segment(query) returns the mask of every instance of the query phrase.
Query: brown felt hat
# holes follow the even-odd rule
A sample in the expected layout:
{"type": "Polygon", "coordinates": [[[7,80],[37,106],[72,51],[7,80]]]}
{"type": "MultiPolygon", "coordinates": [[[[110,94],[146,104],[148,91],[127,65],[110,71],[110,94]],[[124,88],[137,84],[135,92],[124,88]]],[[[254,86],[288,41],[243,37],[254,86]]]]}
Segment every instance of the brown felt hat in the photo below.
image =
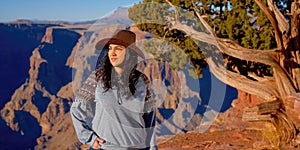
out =
{"type": "Polygon", "coordinates": [[[135,33],[127,30],[120,30],[111,38],[106,38],[101,40],[97,42],[96,46],[95,46],[97,50],[101,50],[102,49],[106,46],[110,44],[115,44],[124,46],[129,48],[135,51],[140,57],[145,58],[145,57],[142,51],[137,47],[136,47],[135,43],[136,41],[136,37],[135,33]]]}

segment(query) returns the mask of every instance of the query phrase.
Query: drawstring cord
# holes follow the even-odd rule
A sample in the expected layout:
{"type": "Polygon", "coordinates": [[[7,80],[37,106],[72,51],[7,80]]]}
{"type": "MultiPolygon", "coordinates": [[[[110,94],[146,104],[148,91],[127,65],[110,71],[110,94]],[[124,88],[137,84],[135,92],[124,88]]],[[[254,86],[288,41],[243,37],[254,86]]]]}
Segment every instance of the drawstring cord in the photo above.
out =
{"type": "Polygon", "coordinates": [[[121,105],[122,105],[123,102],[121,96],[119,87],[117,85],[117,94],[118,104],[121,105]]]}

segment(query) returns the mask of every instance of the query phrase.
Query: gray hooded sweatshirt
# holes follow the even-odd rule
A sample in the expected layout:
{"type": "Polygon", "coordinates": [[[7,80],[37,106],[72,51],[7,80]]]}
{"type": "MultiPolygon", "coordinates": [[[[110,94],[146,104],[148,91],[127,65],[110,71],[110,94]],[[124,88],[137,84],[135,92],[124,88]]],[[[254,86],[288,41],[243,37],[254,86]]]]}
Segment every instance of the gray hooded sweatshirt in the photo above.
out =
{"type": "Polygon", "coordinates": [[[79,141],[85,144],[89,142],[91,146],[97,137],[105,140],[106,142],[100,146],[103,149],[157,149],[155,138],[155,105],[154,100],[150,99],[145,102],[146,90],[146,85],[142,78],[139,78],[136,87],[136,91],[134,95],[127,96],[120,94],[119,89],[115,86],[111,86],[113,87],[104,93],[103,86],[99,80],[98,84],[94,82],[94,76],[90,76],[84,84],[85,88],[81,88],[81,94],[75,96],[75,100],[72,105],[70,110],[73,122],[79,141]]]}

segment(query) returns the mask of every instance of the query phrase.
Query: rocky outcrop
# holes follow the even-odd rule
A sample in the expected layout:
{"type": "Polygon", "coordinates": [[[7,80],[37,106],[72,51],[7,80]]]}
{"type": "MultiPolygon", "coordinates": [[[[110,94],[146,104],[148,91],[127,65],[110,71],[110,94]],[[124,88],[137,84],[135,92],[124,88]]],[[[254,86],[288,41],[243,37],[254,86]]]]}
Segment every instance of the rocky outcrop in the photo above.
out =
{"type": "Polygon", "coordinates": [[[10,100],[1,111],[1,116],[9,127],[20,136],[25,136],[31,139],[31,144],[27,144],[27,148],[31,148],[36,145],[36,139],[42,135],[46,134],[50,131],[52,131],[55,124],[64,119],[63,117],[69,112],[69,108],[71,103],[72,93],[69,89],[70,83],[72,78],[70,68],[65,66],[67,59],[69,56],[80,35],[78,33],[65,29],[59,29],[51,28],[52,33],[46,32],[45,37],[52,37],[52,43],[43,41],[34,49],[30,58],[30,63],[29,76],[25,82],[15,91],[10,100]],[[64,91],[68,92],[68,94],[60,94],[64,91]]]}
{"type": "Polygon", "coordinates": [[[53,35],[52,34],[53,28],[47,28],[44,36],[43,37],[42,42],[45,42],[51,44],[53,43],[53,35]]]}
{"type": "MultiPolygon", "coordinates": [[[[87,68],[92,69],[87,65],[90,65],[90,57],[95,57],[94,51],[84,51],[83,61],[78,65],[74,63],[74,58],[78,49],[89,50],[86,46],[95,45],[95,42],[113,32],[118,28],[125,28],[127,25],[116,26],[110,27],[112,23],[122,23],[126,14],[117,11],[112,14],[118,19],[104,18],[108,21],[101,25],[103,28],[102,34],[95,33],[91,30],[87,30],[91,24],[66,24],[62,22],[58,23],[33,23],[29,21],[20,21],[9,24],[0,24],[0,28],[2,39],[8,39],[8,41],[2,41],[1,48],[6,57],[16,53],[21,54],[21,59],[16,58],[16,60],[21,60],[23,64],[15,68],[23,73],[15,74],[19,79],[17,81],[19,85],[15,86],[11,92],[4,92],[13,94],[6,96],[8,101],[4,101],[2,110],[0,123],[1,129],[9,128],[8,133],[14,133],[4,138],[0,138],[0,142],[10,144],[11,137],[18,139],[27,138],[26,142],[22,144],[23,148],[31,149],[38,144],[37,148],[62,149],[75,148],[79,145],[70,119],[69,110],[71,104],[74,98],[74,90],[72,82],[72,70],[75,75],[76,79],[83,80],[82,76],[79,72],[88,72],[87,68]],[[61,140],[67,137],[68,143],[61,147],[61,140]],[[23,66],[24,62],[28,62],[28,66],[23,66]],[[24,57],[23,51],[25,52],[28,57],[24,57]],[[22,74],[26,75],[20,79],[22,74]],[[34,130],[29,128],[34,126],[34,130]]],[[[4,145],[1,147],[19,148],[16,146],[4,145]]],[[[15,85],[6,81],[4,85],[15,85]]],[[[1,103],[3,98],[3,93],[0,93],[1,103]]],[[[5,61],[11,57],[0,59],[5,61]]],[[[10,78],[15,79],[13,75],[9,75],[10,78]]],[[[12,73],[18,72],[13,69],[12,73]]],[[[15,66],[8,63],[10,67],[15,66]]],[[[127,12],[126,9],[122,9],[124,12],[127,12]]],[[[0,78],[5,80],[5,76],[0,78]]],[[[6,87],[0,89],[9,89],[6,87]]],[[[11,59],[12,63],[15,59],[11,59]]]]}
{"type": "Polygon", "coordinates": [[[29,22],[22,22],[20,23],[0,23],[0,47],[1,51],[0,60],[0,67],[4,72],[0,74],[0,108],[1,109],[3,108],[4,104],[10,100],[12,95],[17,88],[28,78],[28,71],[30,67],[29,59],[31,56],[32,52],[40,43],[47,28],[54,24],[32,24],[29,22]]]}

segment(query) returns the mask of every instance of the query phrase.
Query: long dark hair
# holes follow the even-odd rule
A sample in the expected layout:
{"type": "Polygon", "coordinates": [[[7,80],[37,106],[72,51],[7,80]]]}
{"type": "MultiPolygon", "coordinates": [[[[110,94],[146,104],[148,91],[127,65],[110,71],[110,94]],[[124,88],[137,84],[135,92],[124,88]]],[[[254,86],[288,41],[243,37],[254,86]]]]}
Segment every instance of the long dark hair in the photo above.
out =
{"type": "MultiPolygon", "coordinates": [[[[142,79],[146,82],[147,90],[148,90],[149,85],[148,87],[149,82],[148,78],[146,76],[136,69],[137,65],[138,57],[136,53],[132,50],[130,48],[126,48],[126,55],[129,55],[130,59],[126,59],[129,56],[125,56],[125,60],[124,73],[121,77],[121,80],[125,83],[122,85],[120,85],[123,92],[126,96],[129,96],[130,94],[134,95],[136,90],[136,85],[140,76],[142,75],[142,79]],[[125,90],[129,88],[130,93],[125,90]],[[130,71],[127,70],[132,70],[130,71]],[[126,87],[123,86],[128,86],[126,87]]],[[[108,47],[105,47],[104,49],[105,54],[103,54],[104,56],[98,58],[98,63],[100,64],[96,65],[100,68],[96,69],[95,76],[96,74],[96,81],[99,82],[99,81],[102,83],[104,92],[106,92],[110,89],[111,89],[113,84],[112,77],[112,70],[113,66],[110,62],[108,55],[108,47]]],[[[151,93],[147,92],[147,96],[145,97],[149,97],[148,95],[151,93]]]]}

